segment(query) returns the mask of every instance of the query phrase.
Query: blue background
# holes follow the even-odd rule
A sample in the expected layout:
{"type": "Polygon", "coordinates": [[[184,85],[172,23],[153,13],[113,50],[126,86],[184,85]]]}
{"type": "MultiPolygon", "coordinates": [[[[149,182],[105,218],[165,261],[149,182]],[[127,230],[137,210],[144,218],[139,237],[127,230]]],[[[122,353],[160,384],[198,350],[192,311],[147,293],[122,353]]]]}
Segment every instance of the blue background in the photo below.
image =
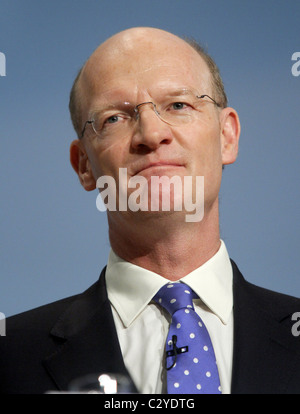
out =
{"type": "Polygon", "coordinates": [[[300,50],[300,2],[296,0],[144,0],[51,0],[0,0],[0,51],[6,54],[6,77],[0,77],[1,250],[0,310],[8,316],[82,291],[95,281],[106,261],[109,250],[106,215],[96,209],[96,192],[88,193],[82,189],[69,163],[69,144],[75,138],[68,112],[69,93],[73,80],[81,66],[98,45],[114,33],[133,26],[149,26],[162,28],[181,36],[191,36],[206,46],[219,65],[231,106],[238,110],[242,126],[239,160],[233,165],[225,168],[220,198],[221,236],[225,241],[231,257],[235,260],[248,280],[259,285],[300,297],[299,219],[300,215],[299,179],[300,167],[299,158],[300,148],[299,125],[300,77],[291,76],[292,54],[300,50]]]}

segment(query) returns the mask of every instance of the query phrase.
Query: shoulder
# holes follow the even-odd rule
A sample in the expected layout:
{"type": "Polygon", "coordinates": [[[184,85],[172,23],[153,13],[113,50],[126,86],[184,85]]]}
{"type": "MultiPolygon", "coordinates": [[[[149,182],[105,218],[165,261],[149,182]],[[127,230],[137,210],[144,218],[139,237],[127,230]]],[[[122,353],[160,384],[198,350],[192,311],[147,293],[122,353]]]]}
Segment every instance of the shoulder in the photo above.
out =
{"type": "Polygon", "coordinates": [[[235,301],[239,306],[243,306],[243,302],[250,309],[254,307],[258,308],[272,316],[279,321],[283,321],[284,319],[289,317],[296,312],[300,312],[300,298],[275,291],[258,286],[244,279],[235,262],[231,261],[233,269],[233,285],[235,301]]]}
{"type": "Polygon", "coordinates": [[[80,297],[80,294],[64,298],[48,304],[43,305],[15,315],[8,317],[6,321],[7,330],[10,331],[14,330],[18,331],[22,330],[27,331],[25,330],[36,328],[39,326],[49,329],[49,326],[56,321],[60,314],[64,312],[64,310],[80,297]]]}
{"type": "Polygon", "coordinates": [[[53,389],[53,384],[49,382],[44,373],[42,362],[46,356],[55,352],[56,348],[62,341],[58,342],[51,336],[50,331],[60,316],[75,301],[77,296],[73,296],[6,318],[6,335],[0,338],[0,393],[23,393],[25,389],[31,390],[32,383],[36,381],[36,388],[53,389]],[[25,382],[18,378],[26,378],[25,382]],[[33,379],[38,377],[38,380],[33,379]]]}
{"type": "MultiPolygon", "coordinates": [[[[21,332],[31,334],[33,330],[37,333],[42,331],[49,332],[54,325],[69,312],[70,309],[78,309],[77,313],[84,312],[84,309],[88,307],[91,302],[95,303],[97,301],[97,297],[101,292],[101,285],[105,284],[105,282],[100,283],[100,278],[99,280],[82,293],[76,294],[33,309],[11,316],[6,319],[6,330],[7,336],[14,333],[18,333],[20,336],[21,332]]],[[[104,293],[105,291],[105,286],[104,287],[104,293]]]]}
{"type": "Polygon", "coordinates": [[[26,393],[34,390],[39,393],[49,389],[56,389],[44,366],[45,361],[66,346],[70,337],[79,336],[81,331],[90,326],[95,315],[107,313],[106,300],[105,280],[98,281],[84,292],[51,303],[7,318],[6,323],[6,336],[0,337],[0,393],[26,393]]]}

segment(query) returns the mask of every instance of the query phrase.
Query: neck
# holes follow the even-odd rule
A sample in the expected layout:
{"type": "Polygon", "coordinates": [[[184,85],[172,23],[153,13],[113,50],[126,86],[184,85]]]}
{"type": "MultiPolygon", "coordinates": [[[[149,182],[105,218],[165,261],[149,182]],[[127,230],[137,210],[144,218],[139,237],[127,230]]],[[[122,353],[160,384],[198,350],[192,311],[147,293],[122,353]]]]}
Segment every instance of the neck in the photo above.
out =
{"type": "Polygon", "coordinates": [[[213,256],[218,250],[220,246],[220,241],[218,211],[218,202],[205,214],[203,220],[197,223],[187,223],[180,220],[176,221],[172,215],[168,216],[159,216],[142,219],[137,225],[135,216],[135,222],[117,217],[108,217],[109,221],[109,231],[111,246],[115,253],[122,258],[127,261],[151,271],[155,272],[168,279],[173,281],[178,280],[203,264],[213,256]]]}

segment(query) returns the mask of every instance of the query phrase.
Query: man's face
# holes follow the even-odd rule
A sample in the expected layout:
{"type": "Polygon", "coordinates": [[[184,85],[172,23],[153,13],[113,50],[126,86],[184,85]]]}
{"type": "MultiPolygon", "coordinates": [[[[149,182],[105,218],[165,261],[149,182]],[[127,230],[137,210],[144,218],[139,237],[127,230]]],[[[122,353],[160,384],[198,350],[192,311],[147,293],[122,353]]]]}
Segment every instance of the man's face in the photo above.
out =
{"type": "MultiPolygon", "coordinates": [[[[150,180],[152,176],[182,177],[187,176],[204,176],[205,194],[205,208],[209,209],[217,200],[222,174],[222,165],[235,160],[226,153],[227,144],[223,132],[231,126],[226,126],[227,112],[222,111],[208,99],[202,104],[197,119],[191,122],[177,126],[169,125],[157,117],[151,104],[140,107],[140,115],[136,126],[131,133],[124,136],[107,136],[102,139],[94,134],[92,127],[88,125],[80,145],[87,157],[86,161],[95,183],[100,176],[111,175],[119,186],[119,168],[127,168],[127,180],[138,175],[150,180]]],[[[196,90],[199,95],[206,94],[214,97],[210,73],[203,59],[188,45],[179,38],[164,32],[142,33],[130,32],[118,35],[103,44],[92,56],[86,65],[80,83],[81,102],[84,107],[83,119],[88,120],[91,112],[111,103],[120,102],[129,102],[135,105],[145,102],[160,100],[162,95],[180,89],[196,90]]]]}

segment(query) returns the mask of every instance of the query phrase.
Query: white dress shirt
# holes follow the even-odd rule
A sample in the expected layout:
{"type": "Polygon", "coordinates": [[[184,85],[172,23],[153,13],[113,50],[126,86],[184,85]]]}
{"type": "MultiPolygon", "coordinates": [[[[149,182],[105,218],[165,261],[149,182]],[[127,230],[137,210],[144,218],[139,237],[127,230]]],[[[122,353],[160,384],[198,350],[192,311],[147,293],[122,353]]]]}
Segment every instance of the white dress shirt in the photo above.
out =
{"type": "MultiPolygon", "coordinates": [[[[109,257],[106,273],[107,289],[122,353],[126,367],[140,393],[147,394],[166,392],[164,361],[165,343],[169,327],[170,317],[165,310],[153,302],[152,298],[165,283],[169,282],[164,277],[123,260],[111,251],[109,257]]],[[[188,285],[196,292],[200,299],[194,300],[195,309],[205,324],[210,335],[215,352],[220,378],[222,393],[229,394],[231,386],[232,356],[233,352],[233,304],[232,281],[232,268],[225,244],[222,240],[220,249],[210,260],[180,280],[188,285]]]]}

